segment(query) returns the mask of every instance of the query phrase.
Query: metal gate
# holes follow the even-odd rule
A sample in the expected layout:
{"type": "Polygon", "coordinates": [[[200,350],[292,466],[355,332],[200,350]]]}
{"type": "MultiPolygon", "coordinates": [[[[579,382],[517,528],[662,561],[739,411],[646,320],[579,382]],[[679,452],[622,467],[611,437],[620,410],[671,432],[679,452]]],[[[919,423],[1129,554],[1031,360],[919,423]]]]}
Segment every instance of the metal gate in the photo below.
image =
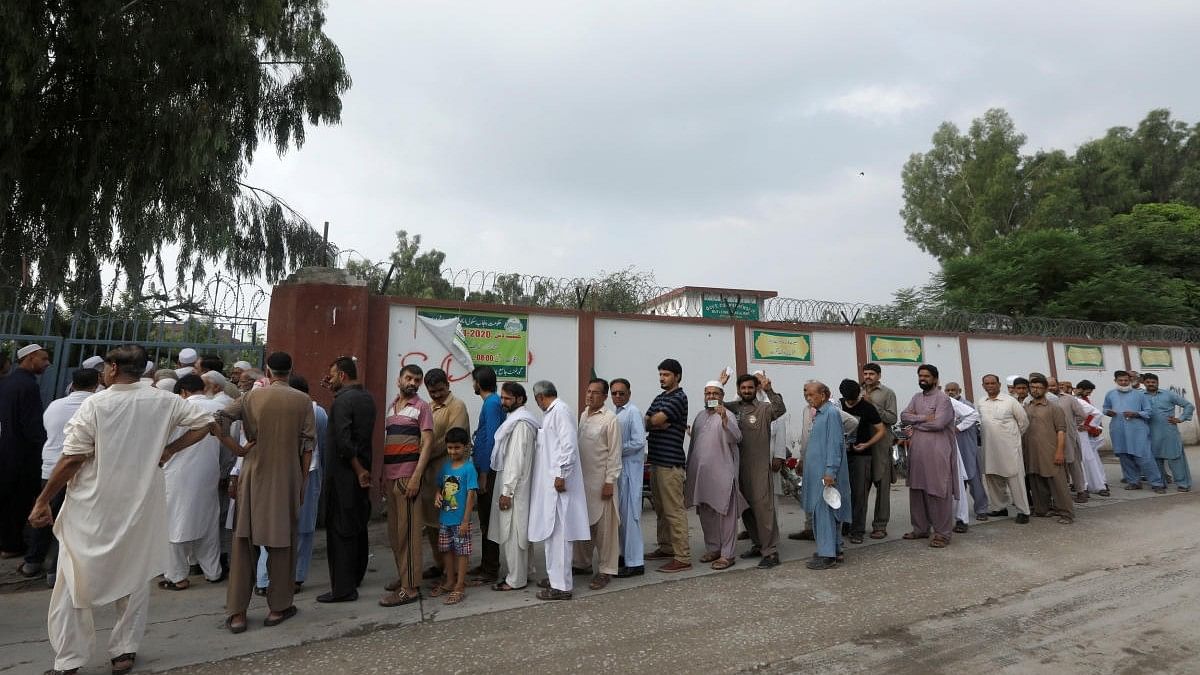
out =
{"type": "Polygon", "coordinates": [[[193,348],[202,356],[220,356],[228,367],[236,361],[245,360],[259,368],[264,361],[262,320],[242,317],[191,317],[181,320],[162,318],[132,318],[113,315],[89,315],[80,313],[65,321],[57,321],[57,310],[52,301],[40,314],[17,308],[0,312],[0,341],[15,343],[9,355],[13,358],[17,346],[37,342],[51,353],[51,366],[41,377],[39,382],[44,404],[65,394],[74,372],[88,358],[94,355],[104,356],[113,346],[129,343],[139,344],[146,348],[150,359],[163,368],[175,368],[179,351],[187,346],[193,348]]]}

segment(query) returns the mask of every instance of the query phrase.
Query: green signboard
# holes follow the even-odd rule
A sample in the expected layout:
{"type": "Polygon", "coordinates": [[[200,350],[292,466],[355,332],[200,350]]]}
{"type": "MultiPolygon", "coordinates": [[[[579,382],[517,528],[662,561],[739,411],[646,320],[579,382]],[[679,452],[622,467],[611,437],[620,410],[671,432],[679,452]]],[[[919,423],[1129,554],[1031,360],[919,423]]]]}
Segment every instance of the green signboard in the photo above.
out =
{"type": "Polygon", "coordinates": [[[1167,369],[1173,368],[1173,359],[1171,350],[1168,348],[1161,348],[1139,347],[1139,357],[1142,368],[1167,369]]]}
{"type": "Polygon", "coordinates": [[[702,299],[702,316],[706,318],[731,319],[749,321],[759,321],[760,315],[757,300],[735,302],[731,300],[713,299],[702,299]]]}
{"type": "Polygon", "coordinates": [[[757,330],[752,330],[753,360],[771,362],[812,364],[811,334],[757,330]]]}
{"type": "Polygon", "coordinates": [[[1104,369],[1103,349],[1097,345],[1080,345],[1064,344],[1067,367],[1089,369],[1104,369]]]}
{"type": "Polygon", "coordinates": [[[868,345],[869,359],[874,362],[916,364],[923,363],[923,341],[921,337],[870,335],[868,339],[868,345]]]}
{"type": "MultiPolygon", "coordinates": [[[[495,369],[498,380],[521,381],[527,380],[528,354],[528,316],[507,314],[419,309],[418,316],[436,321],[458,319],[458,331],[450,338],[455,342],[461,341],[475,366],[488,365],[495,369]]],[[[448,347],[453,355],[454,349],[448,347]]]]}

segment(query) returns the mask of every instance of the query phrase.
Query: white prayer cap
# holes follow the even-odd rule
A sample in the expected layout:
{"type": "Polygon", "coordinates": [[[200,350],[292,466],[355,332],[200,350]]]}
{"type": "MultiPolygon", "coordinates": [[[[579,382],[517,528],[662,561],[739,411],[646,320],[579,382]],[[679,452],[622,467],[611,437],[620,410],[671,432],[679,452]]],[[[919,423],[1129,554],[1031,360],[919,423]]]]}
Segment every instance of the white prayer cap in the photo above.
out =
{"type": "Polygon", "coordinates": [[[174,370],[176,376],[180,378],[186,375],[190,374],[194,372],[194,368],[191,366],[185,366],[174,370]]]}
{"type": "Polygon", "coordinates": [[[1008,387],[1014,386],[1015,382],[1020,376],[1016,375],[1011,375],[1006,378],[1006,382],[1008,387]]]}
{"type": "Polygon", "coordinates": [[[715,380],[709,380],[705,385],[705,389],[712,387],[719,389],[723,391],[724,387],[719,381],[715,380]]]}
{"type": "Polygon", "coordinates": [[[189,365],[195,363],[198,357],[198,355],[195,349],[189,347],[181,350],[178,356],[178,362],[182,364],[189,365]]]}
{"type": "Polygon", "coordinates": [[[155,387],[169,392],[173,392],[178,380],[166,378],[158,381],[154,385],[155,387]]]}
{"type": "Polygon", "coordinates": [[[156,363],[153,361],[147,361],[144,373],[145,376],[152,376],[156,369],[156,363]]]}
{"type": "Polygon", "coordinates": [[[235,369],[246,370],[252,369],[253,366],[247,361],[242,360],[234,363],[232,367],[235,369]]]}
{"type": "Polygon", "coordinates": [[[841,494],[835,486],[826,486],[822,492],[823,499],[830,508],[837,509],[841,508],[841,494]]]}
{"type": "Polygon", "coordinates": [[[43,351],[44,349],[41,345],[34,343],[21,348],[17,351],[16,356],[18,362],[27,356],[38,351],[43,351]]]}
{"type": "Polygon", "coordinates": [[[103,368],[104,361],[103,357],[97,355],[88,358],[84,360],[81,367],[85,369],[88,368],[92,368],[98,370],[102,370],[103,368]]]}
{"type": "Polygon", "coordinates": [[[211,370],[204,373],[201,377],[204,381],[224,387],[228,381],[222,373],[214,370],[211,370]]]}

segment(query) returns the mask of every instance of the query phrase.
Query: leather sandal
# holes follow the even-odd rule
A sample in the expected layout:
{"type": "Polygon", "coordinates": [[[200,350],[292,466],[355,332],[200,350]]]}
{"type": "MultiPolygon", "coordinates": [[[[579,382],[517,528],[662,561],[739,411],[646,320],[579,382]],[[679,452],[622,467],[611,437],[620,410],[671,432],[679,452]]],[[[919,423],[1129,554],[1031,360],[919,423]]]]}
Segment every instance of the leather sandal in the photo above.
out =
{"type": "Polygon", "coordinates": [[[112,675],[125,675],[133,669],[136,659],[136,653],[125,653],[110,660],[112,667],[112,675]],[[118,662],[123,662],[128,661],[128,665],[121,667],[117,666],[118,662]]]}

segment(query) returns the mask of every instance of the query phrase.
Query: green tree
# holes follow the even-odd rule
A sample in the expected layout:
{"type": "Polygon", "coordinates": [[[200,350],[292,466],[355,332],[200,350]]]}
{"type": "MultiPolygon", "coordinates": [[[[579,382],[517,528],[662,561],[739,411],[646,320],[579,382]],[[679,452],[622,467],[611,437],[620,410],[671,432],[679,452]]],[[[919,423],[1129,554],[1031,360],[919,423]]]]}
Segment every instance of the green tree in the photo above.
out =
{"type": "Polygon", "coordinates": [[[350,262],[348,269],[367,281],[371,289],[380,294],[420,298],[451,299],[463,299],[464,289],[453,286],[441,273],[446,254],[436,249],[420,252],[421,235],[409,236],[406,230],[398,230],[396,245],[386,265],[373,263],[369,260],[350,262]]]}
{"type": "Polygon", "coordinates": [[[971,252],[990,240],[1018,230],[1027,216],[1029,187],[1020,152],[1026,137],[1017,132],[1011,118],[1002,109],[992,109],[973,121],[966,135],[950,122],[942,123],[932,137],[932,148],[927,152],[913,154],[903,167],[902,178],[905,205],[900,214],[905,218],[905,232],[918,246],[941,260],[971,252]]]}
{"type": "Polygon", "coordinates": [[[201,278],[214,267],[275,281],[296,266],[320,262],[326,253],[319,234],[272,192],[243,182],[261,138],[281,154],[304,144],[306,126],[340,122],[341,96],[350,85],[341,54],[325,33],[322,0],[249,0],[239,3],[50,0],[46,2],[0,4],[0,199],[0,283],[18,285],[29,281],[48,294],[70,292],[83,297],[99,285],[101,267],[113,264],[125,274],[130,292],[141,294],[148,264],[161,269],[160,249],[172,245],[180,250],[175,279],[201,278]]]}

